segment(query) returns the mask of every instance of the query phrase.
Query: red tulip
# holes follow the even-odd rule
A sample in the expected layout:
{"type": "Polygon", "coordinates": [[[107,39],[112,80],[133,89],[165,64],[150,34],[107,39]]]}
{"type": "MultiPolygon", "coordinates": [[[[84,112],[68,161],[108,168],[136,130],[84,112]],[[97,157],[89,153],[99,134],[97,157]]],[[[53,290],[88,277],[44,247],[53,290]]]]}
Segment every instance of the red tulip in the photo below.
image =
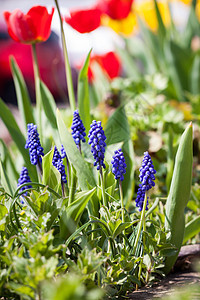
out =
{"type": "Polygon", "coordinates": [[[72,10],[70,11],[70,15],[68,18],[66,15],[65,19],[66,23],[67,23],[73,28],[79,32],[82,33],[87,33],[92,31],[99,27],[100,25],[101,10],[100,9],[96,7],[93,7],[89,9],[76,10],[72,10]]]}
{"type": "Polygon", "coordinates": [[[12,39],[18,42],[30,44],[31,43],[45,41],[49,38],[51,30],[51,23],[54,11],[54,7],[49,15],[48,11],[47,11],[46,7],[40,6],[35,6],[30,9],[26,15],[18,9],[15,10],[11,13],[7,11],[4,12],[4,16],[8,27],[8,32],[12,39]]]}
{"type": "Polygon", "coordinates": [[[88,72],[88,77],[90,82],[92,82],[95,78],[95,76],[92,70],[92,64],[95,62],[97,62],[105,73],[106,73],[109,79],[113,79],[119,76],[121,71],[121,63],[117,55],[113,52],[109,52],[103,55],[96,55],[91,58],[90,61],[88,72]]]}
{"type": "Polygon", "coordinates": [[[129,14],[130,13],[133,1],[134,0],[103,0],[105,1],[100,0],[98,4],[98,6],[102,11],[102,12],[106,14],[111,18],[116,20],[120,20],[126,18],[129,14]]]}

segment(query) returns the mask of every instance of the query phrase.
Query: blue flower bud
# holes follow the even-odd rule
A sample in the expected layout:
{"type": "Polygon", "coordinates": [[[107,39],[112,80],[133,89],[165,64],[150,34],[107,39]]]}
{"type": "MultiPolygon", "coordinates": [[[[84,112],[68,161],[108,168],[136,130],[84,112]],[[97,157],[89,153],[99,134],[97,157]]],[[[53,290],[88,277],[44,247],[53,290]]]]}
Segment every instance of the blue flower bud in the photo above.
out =
{"type": "Polygon", "coordinates": [[[76,142],[77,147],[79,147],[81,141],[83,142],[87,141],[85,139],[86,134],[85,132],[85,128],[79,115],[78,110],[75,110],[73,114],[73,120],[71,128],[72,130],[72,136],[74,140],[75,144],[76,142]]]}
{"type": "Polygon", "coordinates": [[[117,180],[118,179],[121,181],[125,180],[123,175],[126,173],[126,169],[127,165],[126,166],[124,155],[121,149],[118,150],[116,150],[111,162],[113,166],[112,169],[113,174],[115,175],[115,179],[117,180]]]}
{"type": "Polygon", "coordinates": [[[53,166],[60,172],[61,176],[61,180],[65,183],[67,183],[67,180],[65,170],[65,166],[63,164],[62,158],[56,146],[55,145],[54,152],[52,162],[53,166]]]}
{"type": "Polygon", "coordinates": [[[91,145],[91,151],[95,160],[94,165],[95,167],[96,165],[98,171],[101,167],[105,168],[104,159],[104,155],[105,151],[106,143],[105,144],[106,137],[104,133],[103,129],[101,125],[101,121],[99,121],[93,120],[92,124],[89,126],[91,127],[89,131],[88,137],[89,139],[88,144],[91,145]]]}
{"type": "MultiPolygon", "coordinates": [[[[144,156],[142,164],[142,167],[139,169],[140,173],[139,178],[141,183],[139,186],[137,194],[136,202],[136,206],[139,207],[139,211],[141,211],[143,207],[143,204],[145,196],[145,192],[149,190],[153,187],[155,186],[154,179],[155,181],[155,177],[154,175],[156,172],[156,170],[155,170],[150,156],[148,152],[144,152],[144,156]]],[[[148,210],[148,200],[147,203],[146,210],[148,210]]]]}
{"type": "MultiPolygon", "coordinates": [[[[23,167],[21,171],[19,179],[18,178],[18,183],[17,187],[18,187],[23,184],[26,183],[27,183],[31,182],[28,172],[27,168],[25,167],[23,167]]],[[[32,186],[30,185],[28,185],[23,187],[18,191],[21,192],[25,190],[25,189],[32,188],[32,186]]],[[[22,194],[26,196],[27,194],[27,192],[24,192],[26,193],[22,194]]]]}
{"type": "Polygon", "coordinates": [[[30,124],[27,124],[27,139],[25,147],[27,149],[29,149],[29,152],[31,164],[36,165],[42,162],[42,156],[44,156],[43,149],[41,146],[38,132],[37,131],[37,126],[32,123],[28,123],[30,124]]]}

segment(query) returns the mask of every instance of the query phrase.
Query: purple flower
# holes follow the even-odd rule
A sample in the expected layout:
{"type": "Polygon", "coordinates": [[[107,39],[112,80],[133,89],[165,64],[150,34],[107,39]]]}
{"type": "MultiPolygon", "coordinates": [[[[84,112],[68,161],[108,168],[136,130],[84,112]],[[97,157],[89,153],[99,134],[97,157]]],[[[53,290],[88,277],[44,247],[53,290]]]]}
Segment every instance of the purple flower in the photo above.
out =
{"type": "Polygon", "coordinates": [[[101,167],[105,168],[104,159],[104,155],[105,151],[106,143],[105,144],[106,137],[104,133],[103,129],[101,125],[101,121],[99,121],[93,120],[92,124],[89,126],[91,127],[89,131],[88,137],[89,139],[88,144],[91,145],[91,151],[95,160],[94,165],[95,167],[96,165],[98,171],[101,167]]]}
{"type": "Polygon", "coordinates": [[[62,158],[56,146],[55,145],[54,152],[52,162],[53,166],[60,172],[61,176],[61,181],[65,183],[67,183],[67,180],[65,170],[65,166],[63,164],[62,158]]]}
{"type": "Polygon", "coordinates": [[[36,165],[42,162],[42,156],[44,156],[43,149],[41,146],[38,132],[37,131],[37,126],[32,123],[28,124],[27,125],[27,139],[25,147],[27,149],[29,149],[29,152],[31,164],[36,165]]]}
{"type": "MultiPolygon", "coordinates": [[[[21,171],[19,179],[18,178],[18,183],[17,187],[18,187],[23,184],[26,183],[27,183],[31,182],[28,172],[27,168],[25,167],[23,167],[21,171]]],[[[18,191],[21,192],[25,190],[25,189],[32,188],[32,186],[30,185],[28,185],[23,187],[18,191]]],[[[27,192],[24,192],[26,193],[22,194],[26,196],[27,194],[27,192]]]]}
{"type": "MultiPolygon", "coordinates": [[[[137,194],[136,202],[136,206],[139,207],[139,211],[141,211],[143,207],[143,204],[145,196],[145,192],[149,190],[153,187],[155,186],[154,179],[155,181],[155,177],[154,175],[156,172],[156,170],[155,170],[150,156],[148,152],[146,151],[144,154],[144,156],[141,168],[139,169],[140,173],[139,177],[140,179],[141,184],[139,186],[137,194]]],[[[146,210],[148,210],[148,200],[147,203],[146,210]]]]}
{"type": "Polygon", "coordinates": [[[79,115],[78,110],[75,110],[73,114],[73,120],[71,128],[72,130],[72,136],[78,148],[82,140],[82,142],[83,142],[87,141],[85,139],[86,134],[85,132],[85,128],[79,115]]]}
{"type": "Polygon", "coordinates": [[[67,158],[66,152],[63,145],[61,145],[61,150],[60,148],[61,156],[62,159],[67,158]]]}
{"type": "Polygon", "coordinates": [[[112,169],[113,174],[115,175],[115,179],[117,180],[118,179],[121,181],[125,180],[123,175],[126,173],[126,166],[127,168],[125,161],[124,155],[121,149],[114,151],[114,153],[115,153],[111,162],[113,166],[112,169]]]}

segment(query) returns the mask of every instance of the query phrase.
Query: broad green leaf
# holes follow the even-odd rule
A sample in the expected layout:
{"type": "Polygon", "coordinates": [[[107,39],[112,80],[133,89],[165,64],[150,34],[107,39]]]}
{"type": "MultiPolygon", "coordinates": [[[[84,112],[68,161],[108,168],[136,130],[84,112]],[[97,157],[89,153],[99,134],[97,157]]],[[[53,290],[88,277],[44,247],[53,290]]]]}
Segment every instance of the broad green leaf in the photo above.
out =
{"type": "Polygon", "coordinates": [[[26,85],[22,74],[14,58],[15,57],[11,57],[10,61],[13,78],[15,86],[16,93],[17,97],[18,106],[23,122],[25,132],[26,131],[28,122],[29,123],[35,123],[34,117],[33,115],[33,111],[30,99],[26,85]]]}
{"type": "Polygon", "coordinates": [[[42,183],[45,185],[47,185],[56,191],[57,191],[61,181],[61,176],[58,170],[53,166],[52,161],[54,152],[54,148],[45,155],[44,156],[42,160],[42,166],[43,172],[42,183]]]}
{"type": "Polygon", "coordinates": [[[79,74],[78,81],[78,105],[79,113],[87,132],[89,131],[91,122],[90,111],[89,91],[88,76],[88,71],[90,56],[92,50],[90,50],[90,52],[88,54],[84,64],[79,74]]]}
{"type": "Polygon", "coordinates": [[[13,195],[13,188],[9,178],[8,177],[3,164],[0,158],[0,177],[1,183],[5,190],[5,191],[11,195],[13,195]]]}
{"type": "Polygon", "coordinates": [[[0,231],[4,231],[5,229],[5,227],[6,221],[4,217],[6,216],[7,213],[8,215],[8,211],[7,209],[5,205],[4,207],[4,205],[0,203],[0,231]]]}
{"type": "Polygon", "coordinates": [[[25,147],[26,141],[24,136],[18,126],[11,112],[1,99],[0,100],[0,116],[2,120],[6,126],[13,140],[17,146],[23,157],[26,165],[28,169],[29,173],[30,176],[33,181],[37,181],[37,174],[35,166],[31,165],[30,160],[29,153],[27,149],[25,149],[25,147]]]}
{"type": "Polygon", "coordinates": [[[96,188],[91,189],[93,190],[87,191],[83,191],[75,194],[75,198],[73,203],[71,203],[68,207],[64,209],[60,217],[60,237],[61,239],[65,239],[69,237],[69,235],[73,233],[74,230],[75,232],[76,227],[85,208],[91,198],[96,191],[96,188]]]}
{"type": "Polygon", "coordinates": [[[167,200],[166,207],[165,224],[165,228],[171,232],[170,243],[175,246],[178,250],[177,254],[173,256],[168,257],[165,262],[164,272],[167,274],[173,266],[176,260],[177,256],[182,244],[184,236],[185,224],[184,210],[187,205],[190,196],[190,192],[192,179],[193,151],[193,136],[192,125],[190,124],[185,130],[181,138],[177,152],[175,161],[174,170],[169,193],[167,200]]]}
{"type": "Polygon", "coordinates": [[[124,108],[124,106],[120,106],[111,116],[108,120],[106,124],[105,130],[106,140],[106,144],[108,145],[115,144],[121,142],[123,142],[129,140],[130,136],[130,130],[126,114],[124,108]]]}
{"type": "Polygon", "coordinates": [[[105,130],[106,140],[106,144],[109,145],[116,143],[118,143],[123,142],[122,151],[123,151],[126,163],[127,164],[126,173],[124,177],[124,181],[122,183],[125,204],[128,205],[128,204],[132,197],[133,192],[134,180],[134,153],[133,146],[130,135],[130,130],[126,114],[124,108],[124,106],[120,106],[111,116],[108,120],[105,130]]]}
{"type": "Polygon", "coordinates": [[[44,111],[47,118],[53,129],[57,129],[56,115],[56,111],[57,107],[56,106],[55,101],[51,93],[45,84],[40,80],[40,86],[41,100],[44,111]]]}
{"type": "Polygon", "coordinates": [[[198,216],[192,220],[188,223],[187,223],[185,227],[185,231],[184,235],[183,244],[185,244],[188,240],[192,238],[200,232],[200,216],[198,216]]]}
{"type": "Polygon", "coordinates": [[[87,190],[88,188],[88,184],[92,187],[96,186],[95,185],[95,181],[91,170],[88,165],[84,160],[77,148],[71,135],[68,131],[63,120],[59,111],[58,109],[57,111],[57,120],[59,133],[61,141],[62,145],[63,143],[68,158],[71,163],[76,170],[78,179],[78,181],[82,190],[87,190]]]}

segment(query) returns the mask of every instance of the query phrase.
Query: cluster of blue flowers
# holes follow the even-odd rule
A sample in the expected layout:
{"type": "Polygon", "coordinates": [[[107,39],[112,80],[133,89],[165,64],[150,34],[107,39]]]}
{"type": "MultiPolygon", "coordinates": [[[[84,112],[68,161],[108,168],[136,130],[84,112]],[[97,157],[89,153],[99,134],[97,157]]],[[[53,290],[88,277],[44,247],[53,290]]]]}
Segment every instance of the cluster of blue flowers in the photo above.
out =
{"type": "Polygon", "coordinates": [[[52,162],[53,166],[60,172],[61,176],[61,181],[65,183],[67,183],[67,180],[65,170],[65,166],[63,165],[63,161],[61,156],[56,146],[54,148],[54,152],[52,162]]]}
{"type": "MultiPolygon", "coordinates": [[[[148,152],[146,151],[144,154],[144,156],[141,168],[139,169],[140,173],[139,177],[140,179],[141,184],[139,184],[138,193],[137,191],[136,205],[139,209],[140,212],[143,208],[143,204],[145,196],[146,191],[150,190],[151,188],[155,186],[154,179],[155,181],[155,177],[154,175],[156,172],[153,165],[152,160],[148,152]]],[[[146,211],[148,208],[148,200],[147,202],[146,211]]]]}
{"type": "Polygon", "coordinates": [[[27,149],[29,149],[29,152],[31,164],[36,165],[42,162],[42,156],[44,156],[43,149],[41,146],[38,132],[37,131],[37,126],[32,123],[31,123],[27,125],[27,139],[25,147],[27,149]]]}
{"type": "MultiPolygon", "coordinates": [[[[25,167],[23,167],[21,171],[19,179],[18,178],[18,183],[17,187],[18,187],[23,184],[26,183],[27,183],[31,182],[28,172],[27,168],[25,167]]],[[[25,190],[25,189],[32,188],[32,186],[30,185],[28,185],[23,187],[18,191],[21,192],[25,190]]],[[[22,194],[26,196],[27,194],[27,192],[24,192],[26,193],[22,194]]]]}
{"type": "Polygon", "coordinates": [[[126,166],[124,155],[121,149],[114,151],[114,155],[111,162],[113,166],[112,169],[113,174],[115,175],[115,179],[117,180],[118,179],[121,181],[125,180],[123,175],[126,173],[126,169],[127,165],[126,166]]]}
{"type": "Polygon", "coordinates": [[[78,110],[75,110],[73,114],[73,120],[71,128],[72,130],[72,136],[74,140],[74,141],[78,148],[80,145],[81,141],[83,142],[87,141],[85,139],[86,134],[85,132],[85,128],[79,115],[78,110]]]}
{"type": "Polygon", "coordinates": [[[66,152],[63,145],[61,145],[61,150],[60,148],[61,156],[62,159],[67,158],[66,152]]]}
{"type": "Polygon", "coordinates": [[[94,165],[95,167],[96,165],[98,171],[101,167],[105,168],[104,159],[104,158],[106,143],[105,144],[106,137],[104,133],[103,129],[101,125],[101,121],[99,121],[93,120],[92,124],[89,126],[91,127],[89,131],[88,137],[89,139],[88,144],[91,145],[91,151],[95,160],[94,165]]]}

